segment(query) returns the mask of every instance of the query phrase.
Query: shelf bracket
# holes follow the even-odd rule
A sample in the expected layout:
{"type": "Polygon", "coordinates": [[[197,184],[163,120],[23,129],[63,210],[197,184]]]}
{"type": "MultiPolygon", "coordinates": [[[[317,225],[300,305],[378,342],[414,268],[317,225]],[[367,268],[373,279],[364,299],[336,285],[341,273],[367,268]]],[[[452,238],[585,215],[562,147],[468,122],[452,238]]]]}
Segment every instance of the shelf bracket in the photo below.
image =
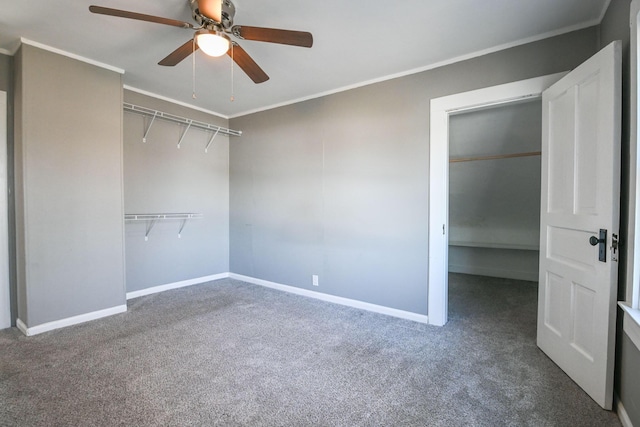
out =
{"type": "Polygon", "coordinates": [[[146,143],[146,139],[149,132],[158,113],[159,112],[155,111],[153,116],[146,130],[142,139],[142,143],[146,143]]]}
{"type": "Polygon", "coordinates": [[[212,136],[209,141],[205,149],[205,153],[207,153],[210,146],[217,135],[219,133],[220,129],[219,127],[212,136]]]}
{"type": "Polygon", "coordinates": [[[155,219],[151,219],[153,220],[147,221],[146,233],[145,234],[145,241],[148,241],[148,237],[151,231],[156,223],[157,220],[155,219]]]}
{"type": "Polygon", "coordinates": [[[192,121],[189,121],[187,127],[183,133],[177,145],[177,148],[180,149],[181,145],[181,144],[189,129],[191,127],[192,121]]]}
{"type": "Polygon", "coordinates": [[[181,238],[181,234],[186,224],[187,220],[186,218],[181,221],[181,223],[180,228],[178,232],[178,238],[181,238]]]}

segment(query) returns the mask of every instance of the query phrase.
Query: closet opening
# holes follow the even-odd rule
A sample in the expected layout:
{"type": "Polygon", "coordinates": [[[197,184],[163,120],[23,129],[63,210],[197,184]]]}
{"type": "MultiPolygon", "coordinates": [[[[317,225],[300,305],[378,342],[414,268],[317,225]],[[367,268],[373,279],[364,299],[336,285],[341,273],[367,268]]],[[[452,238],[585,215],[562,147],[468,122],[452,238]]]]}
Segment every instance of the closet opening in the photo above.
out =
{"type": "Polygon", "coordinates": [[[541,143],[542,116],[541,99],[528,99],[449,115],[449,228],[448,265],[451,313],[469,313],[470,305],[477,306],[478,298],[486,298],[487,310],[504,298],[525,298],[527,305],[536,306],[536,286],[533,282],[538,282],[540,229],[541,143]]]}

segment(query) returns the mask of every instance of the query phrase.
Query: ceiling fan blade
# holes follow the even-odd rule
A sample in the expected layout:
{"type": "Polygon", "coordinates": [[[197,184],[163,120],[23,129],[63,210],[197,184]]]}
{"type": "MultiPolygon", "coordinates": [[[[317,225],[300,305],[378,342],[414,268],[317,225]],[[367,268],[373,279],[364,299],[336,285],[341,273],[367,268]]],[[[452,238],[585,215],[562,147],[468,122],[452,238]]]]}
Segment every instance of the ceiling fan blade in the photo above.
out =
{"type": "Polygon", "coordinates": [[[192,24],[182,21],[160,17],[116,9],[92,5],[88,9],[93,13],[126,18],[150,22],[173,26],[184,28],[194,28],[192,24]]]}
{"type": "Polygon", "coordinates": [[[257,84],[262,83],[270,79],[269,77],[252,58],[248,55],[246,51],[236,43],[233,43],[233,47],[226,52],[242,70],[257,84]]]}
{"type": "Polygon", "coordinates": [[[158,63],[159,65],[168,66],[175,66],[191,54],[195,52],[199,48],[196,42],[194,47],[193,39],[191,39],[179,47],[158,63]]]}
{"type": "Polygon", "coordinates": [[[198,0],[198,8],[201,14],[219,23],[223,22],[222,21],[222,0],[198,0]]]}
{"type": "Polygon", "coordinates": [[[308,32],[277,29],[237,25],[232,28],[232,33],[236,36],[243,39],[257,41],[276,43],[310,48],[313,44],[313,38],[312,34],[308,32]]]}

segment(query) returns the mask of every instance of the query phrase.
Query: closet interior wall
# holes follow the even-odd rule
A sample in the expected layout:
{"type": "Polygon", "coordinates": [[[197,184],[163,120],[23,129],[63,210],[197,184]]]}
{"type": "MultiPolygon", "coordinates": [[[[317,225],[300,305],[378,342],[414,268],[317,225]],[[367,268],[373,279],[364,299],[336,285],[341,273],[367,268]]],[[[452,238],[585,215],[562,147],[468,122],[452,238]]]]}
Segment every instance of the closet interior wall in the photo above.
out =
{"type": "Polygon", "coordinates": [[[449,259],[449,271],[453,272],[536,281],[538,275],[540,199],[541,104],[539,100],[529,100],[451,116],[449,150],[450,154],[449,259]]]}
{"type": "MultiPolygon", "coordinates": [[[[150,127],[152,118],[125,110],[123,115],[124,177],[125,237],[126,275],[127,295],[161,286],[202,279],[229,271],[229,137],[221,133],[216,136],[205,153],[213,132],[168,121],[156,119],[150,127]],[[163,214],[158,221],[132,220],[133,215],[163,214]],[[193,215],[185,220],[185,214],[193,215]]],[[[223,127],[228,127],[228,120],[217,116],[131,91],[124,90],[124,102],[223,127]]]]}

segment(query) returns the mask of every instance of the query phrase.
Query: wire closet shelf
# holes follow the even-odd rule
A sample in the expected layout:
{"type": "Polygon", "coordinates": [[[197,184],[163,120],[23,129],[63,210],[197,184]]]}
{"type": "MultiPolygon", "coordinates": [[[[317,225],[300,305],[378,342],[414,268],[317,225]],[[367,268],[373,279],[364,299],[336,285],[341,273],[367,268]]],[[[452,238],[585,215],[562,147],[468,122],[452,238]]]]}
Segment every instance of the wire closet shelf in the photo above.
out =
{"type": "Polygon", "coordinates": [[[212,135],[205,149],[205,153],[213,141],[218,134],[238,137],[242,135],[241,131],[227,128],[212,124],[191,119],[152,109],[129,103],[123,103],[123,110],[129,112],[141,115],[147,117],[152,117],[145,131],[142,142],[146,142],[146,139],[153,124],[156,119],[164,120],[186,126],[186,128],[182,134],[178,143],[178,148],[190,128],[196,128],[212,132],[212,135]]]}

